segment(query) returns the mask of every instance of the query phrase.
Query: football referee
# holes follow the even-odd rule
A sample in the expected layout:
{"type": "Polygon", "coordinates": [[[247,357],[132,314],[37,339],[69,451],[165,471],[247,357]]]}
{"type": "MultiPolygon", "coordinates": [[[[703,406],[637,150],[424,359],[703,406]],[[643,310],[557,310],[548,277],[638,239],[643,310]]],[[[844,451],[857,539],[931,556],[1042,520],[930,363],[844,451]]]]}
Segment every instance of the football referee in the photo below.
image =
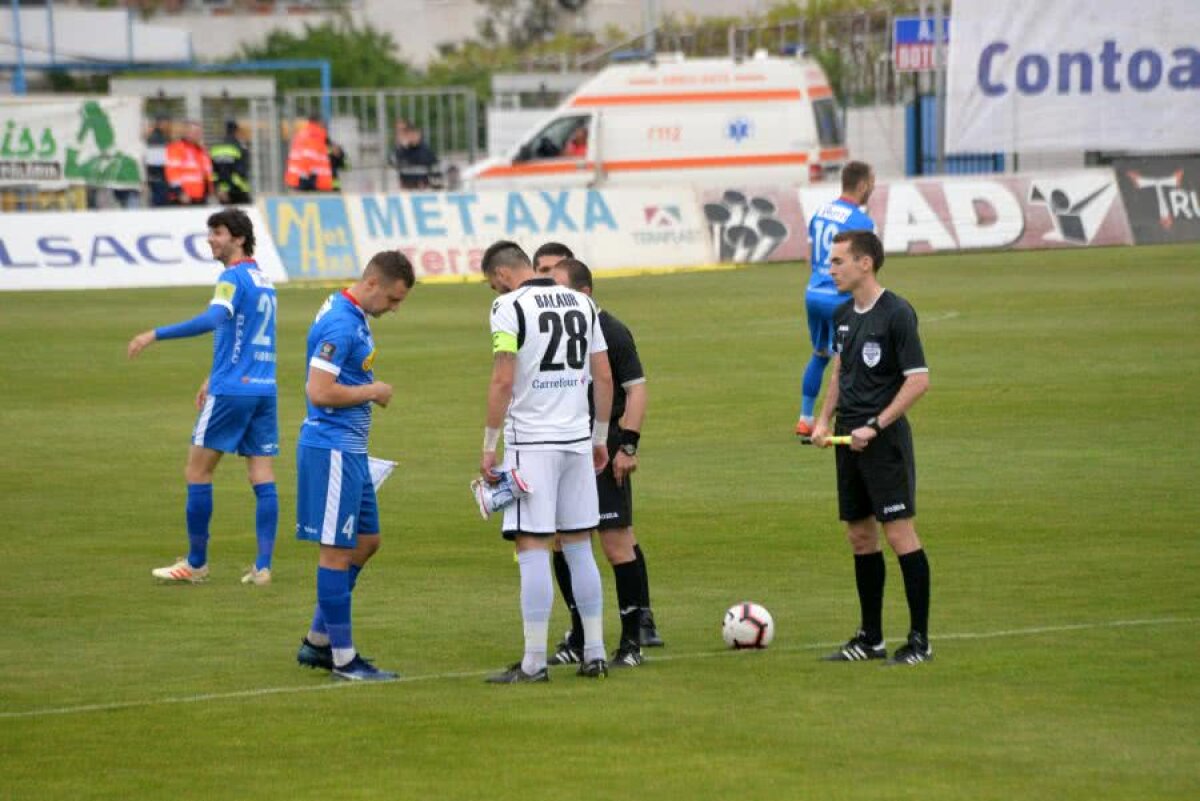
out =
{"type": "Polygon", "coordinates": [[[929,375],[919,335],[916,314],[907,301],[878,284],[878,272],[884,261],[883,243],[870,231],[846,231],[834,236],[830,260],[831,274],[839,291],[849,291],[852,297],[834,312],[834,376],[813,433],[814,445],[829,446],[830,422],[835,409],[837,417],[834,433],[853,437],[850,446],[837,449],[836,459],[839,517],[847,524],[847,535],[854,554],[855,574],[862,616],[859,630],[845,645],[825,658],[830,661],[857,661],[888,658],[882,630],[882,605],[886,571],[878,533],[879,523],[900,564],[910,613],[910,629],[906,643],[896,650],[889,664],[916,664],[933,659],[927,626],[930,591],[930,566],[915,529],[915,468],[911,431],[905,414],[928,389],[929,375]]]}

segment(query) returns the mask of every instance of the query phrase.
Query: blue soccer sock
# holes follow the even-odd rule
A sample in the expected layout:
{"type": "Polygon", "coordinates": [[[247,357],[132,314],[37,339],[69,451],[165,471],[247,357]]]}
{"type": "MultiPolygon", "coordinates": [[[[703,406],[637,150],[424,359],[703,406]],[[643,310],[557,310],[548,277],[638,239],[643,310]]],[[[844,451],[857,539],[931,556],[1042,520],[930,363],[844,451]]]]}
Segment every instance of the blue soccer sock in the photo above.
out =
{"type": "MultiPolygon", "coordinates": [[[[307,636],[308,641],[314,645],[329,645],[329,635],[319,602],[315,607],[309,634],[307,636]]],[[[352,593],[356,585],[358,577],[364,566],[352,565],[349,570],[348,577],[349,588],[352,593]]]]}
{"type": "Polygon", "coordinates": [[[351,661],[356,654],[353,644],[351,620],[351,595],[349,587],[349,571],[322,567],[317,568],[317,599],[333,651],[334,665],[341,666],[351,661]]]}
{"type": "Polygon", "coordinates": [[[207,546],[209,538],[209,526],[213,509],[213,498],[212,483],[206,484],[188,484],[188,490],[186,506],[186,517],[189,545],[188,564],[194,568],[204,566],[207,562],[207,546]]]}
{"type": "Polygon", "coordinates": [[[802,398],[801,417],[813,418],[817,396],[819,395],[825,369],[830,361],[830,357],[813,354],[804,373],[802,385],[802,398]]]}
{"type": "Polygon", "coordinates": [[[255,568],[259,570],[270,568],[277,529],[279,508],[276,483],[271,482],[254,485],[253,489],[257,498],[255,519],[256,527],[257,553],[255,568]]]}

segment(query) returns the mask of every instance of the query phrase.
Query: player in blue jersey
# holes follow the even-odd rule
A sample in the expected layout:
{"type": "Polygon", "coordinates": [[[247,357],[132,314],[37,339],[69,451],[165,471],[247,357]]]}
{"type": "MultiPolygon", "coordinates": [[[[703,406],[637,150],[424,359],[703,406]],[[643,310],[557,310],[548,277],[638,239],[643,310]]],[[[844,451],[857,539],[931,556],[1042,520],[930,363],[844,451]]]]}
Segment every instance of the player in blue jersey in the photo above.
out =
{"type": "Polygon", "coordinates": [[[201,582],[209,576],[207,547],[213,507],[212,476],[224,452],[246,457],[249,480],[257,499],[255,520],[257,555],[255,563],[241,579],[246,584],[261,586],[271,583],[270,571],[278,518],[278,500],[273,465],[279,446],[276,400],[276,294],[270,279],[252,259],[255,242],[252,222],[243,210],[229,208],[211,215],[207,222],[212,256],[225,265],[207,311],[191,320],[139,333],[128,344],[128,356],[132,359],[156,341],[188,337],[214,332],[212,367],[195,398],[199,415],[193,431],[185,473],[187,484],[186,520],[189,544],[188,555],[166,567],[152,570],[153,577],[170,582],[201,582]]]}
{"type": "Polygon", "coordinates": [[[307,339],[307,416],[302,425],[297,450],[298,484],[296,538],[320,543],[316,584],[317,602],[309,632],[302,641],[296,660],[302,665],[329,669],[339,679],[373,681],[396,679],[397,674],[377,669],[355,651],[351,629],[351,594],[361,570],[380,547],[380,524],[375,491],[369,472],[367,447],[372,418],[371,403],[386,407],[393,396],[392,385],[375,380],[373,369],[376,353],[368,319],[396,310],[416,281],[410,261],[396,250],[376,253],[355,285],[330,296],[318,312],[307,339]]]}
{"type": "Polygon", "coordinates": [[[810,437],[812,433],[815,405],[821,386],[824,372],[831,358],[833,339],[833,314],[835,309],[849,298],[849,293],[839,293],[830,273],[830,254],[834,237],[842,231],[859,230],[875,231],[874,222],[860,207],[865,206],[874,188],[875,178],[872,168],[864,162],[852,161],[845,165],[841,174],[842,196],[820,207],[812,217],[808,229],[811,246],[811,275],[806,292],[806,309],[813,352],[803,376],[801,410],[794,434],[801,437],[810,437]]]}

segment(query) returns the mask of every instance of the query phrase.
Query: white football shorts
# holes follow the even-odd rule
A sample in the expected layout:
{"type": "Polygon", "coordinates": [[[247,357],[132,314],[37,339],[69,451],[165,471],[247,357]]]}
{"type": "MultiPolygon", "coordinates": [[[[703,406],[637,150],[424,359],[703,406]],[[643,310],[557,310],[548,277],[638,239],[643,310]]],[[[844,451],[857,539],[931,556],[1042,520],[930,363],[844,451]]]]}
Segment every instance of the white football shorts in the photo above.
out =
{"type": "Polygon", "coordinates": [[[517,534],[547,536],[557,533],[580,533],[595,529],[599,519],[597,487],[591,451],[582,453],[551,450],[511,450],[506,453],[502,469],[516,468],[521,478],[530,487],[531,493],[505,509],[502,530],[505,539],[514,539],[517,534]]]}

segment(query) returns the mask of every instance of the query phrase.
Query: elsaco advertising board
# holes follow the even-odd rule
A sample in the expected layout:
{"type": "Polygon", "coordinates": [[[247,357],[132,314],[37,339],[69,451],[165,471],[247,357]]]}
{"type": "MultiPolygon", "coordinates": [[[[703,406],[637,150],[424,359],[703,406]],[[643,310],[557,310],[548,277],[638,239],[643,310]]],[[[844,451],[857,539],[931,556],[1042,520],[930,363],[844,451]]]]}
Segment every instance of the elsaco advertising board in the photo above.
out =
{"type": "MultiPolygon", "coordinates": [[[[207,219],[217,207],[187,209],[61,213],[20,213],[0,215],[0,290],[88,289],[212,284],[223,267],[213,259],[207,241],[207,219]]],[[[255,258],[261,269],[277,283],[289,279],[261,216],[256,208],[246,207],[256,230],[255,258]]]]}

